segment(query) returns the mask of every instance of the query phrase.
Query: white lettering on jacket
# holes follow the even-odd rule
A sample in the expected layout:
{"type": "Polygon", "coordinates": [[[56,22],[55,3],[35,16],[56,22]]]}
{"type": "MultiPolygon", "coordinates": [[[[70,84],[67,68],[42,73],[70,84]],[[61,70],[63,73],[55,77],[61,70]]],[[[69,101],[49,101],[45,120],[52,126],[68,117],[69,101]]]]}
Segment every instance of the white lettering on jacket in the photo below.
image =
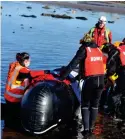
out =
{"type": "Polygon", "coordinates": [[[91,57],[91,61],[93,62],[94,61],[102,61],[102,57],[91,57]]]}

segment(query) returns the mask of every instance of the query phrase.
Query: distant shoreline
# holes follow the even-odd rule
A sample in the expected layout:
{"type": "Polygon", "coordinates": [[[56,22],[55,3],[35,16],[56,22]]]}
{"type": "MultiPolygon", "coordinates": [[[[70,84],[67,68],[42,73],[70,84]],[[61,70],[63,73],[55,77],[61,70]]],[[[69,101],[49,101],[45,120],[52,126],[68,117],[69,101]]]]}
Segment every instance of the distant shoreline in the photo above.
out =
{"type": "Polygon", "coordinates": [[[83,10],[85,10],[97,12],[105,12],[112,13],[125,14],[125,4],[120,2],[116,2],[102,1],[99,2],[98,0],[98,2],[86,1],[73,2],[67,1],[60,1],[62,2],[56,1],[32,1],[30,2],[41,3],[48,5],[57,5],[61,7],[69,8],[73,8],[83,10]]]}

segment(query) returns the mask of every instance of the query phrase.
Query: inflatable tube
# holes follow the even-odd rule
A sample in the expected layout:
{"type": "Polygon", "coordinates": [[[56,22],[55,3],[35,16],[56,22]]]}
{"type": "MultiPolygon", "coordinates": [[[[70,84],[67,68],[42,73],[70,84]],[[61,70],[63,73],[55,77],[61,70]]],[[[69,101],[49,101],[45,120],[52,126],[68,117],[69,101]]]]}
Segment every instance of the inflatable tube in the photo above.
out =
{"type": "Polygon", "coordinates": [[[58,125],[59,122],[61,121],[66,123],[73,118],[73,116],[76,110],[78,105],[78,101],[71,87],[66,85],[65,83],[56,81],[42,81],[36,84],[36,85],[26,92],[22,100],[21,107],[21,122],[24,129],[29,132],[35,134],[42,134],[46,132],[52,128],[58,125]]]}

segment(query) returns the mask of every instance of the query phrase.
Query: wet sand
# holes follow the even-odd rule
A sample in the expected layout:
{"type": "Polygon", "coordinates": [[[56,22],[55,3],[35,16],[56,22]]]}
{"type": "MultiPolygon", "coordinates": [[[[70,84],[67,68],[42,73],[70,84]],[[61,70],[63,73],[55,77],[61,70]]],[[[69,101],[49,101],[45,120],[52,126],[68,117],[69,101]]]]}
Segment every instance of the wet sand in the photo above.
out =
{"type": "MultiPolygon", "coordinates": [[[[99,114],[97,119],[96,122],[95,126],[95,130],[94,134],[90,137],[88,138],[91,139],[125,139],[125,122],[116,122],[111,119],[107,116],[101,115],[99,114]]],[[[50,131],[44,135],[35,136],[31,135],[29,135],[26,133],[25,133],[10,129],[11,128],[5,128],[3,131],[3,139],[83,139],[83,137],[80,131],[80,129],[77,130],[77,135],[78,136],[74,135],[74,131],[73,133],[68,130],[63,126],[60,131],[60,128],[56,128],[55,130],[50,131]]]]}
{"type": "MultiPolygon", "coordinates": [[[[66,2],[62,1],[61,2],[55,1],[37,1],[37,3],[41,3],[49,5],[57,5],[61,7],[73,8],[83,10],[95,11],[102,12],[116,13],[121,14],[125,14],[125,5],[124,3],[112,2],[104,1],[106,2],[94,2],[90,1],[86,2],[88,1],[83,2],[83,1],[76,2],[74,1],[75,2],[65,1],[66,2]]],[[[34,2],[36,2],[35,0],[34,2]]]]}

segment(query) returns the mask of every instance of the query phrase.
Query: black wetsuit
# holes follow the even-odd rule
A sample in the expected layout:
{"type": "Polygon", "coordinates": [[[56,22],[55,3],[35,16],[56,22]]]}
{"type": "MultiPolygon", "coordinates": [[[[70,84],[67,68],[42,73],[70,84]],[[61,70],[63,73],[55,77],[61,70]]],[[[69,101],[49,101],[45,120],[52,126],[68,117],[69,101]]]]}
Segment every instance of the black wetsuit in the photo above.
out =
{"type": "MultiPolygon", "coordinates": [[[[114,48],[110,50],[108,55],[109,55],[107,62],[107,75],[108,77],[114,74],[115,72],[118,76],[118,79],[116,81],[116,88],[115,86],[114,91],[109,97],[109,103],[108,101],[109,109],[110,113],[114,115],[114,114],[119,117],[119,115],[120,113],[124,115],[124,119],[125,117],[125,66],[121,66],[120,53],[118,49],[114,48]]],[[[121,45],[120,47],[122,47],[121,45]]]]}
{"type": "Polygon", "coordinates": [[[81,95],[81,106],[82,116],[83,120],[84,130],[88,130],[92,128],[93,128],[94,123],[96,119],[98,112],[98,107],[100,98],[104,85],[104,75],[97,75],[85,77],[84,74],[84,62],[86,58],[86,52],[87,54],[85,47],[97,48],[98,47],[95,43],[91,43],[87,42],[89,43],[83,43],[72,60],[65,69],[66,70],[63,70],[60,77],[62,80],[67,77],[70,72],[79,64],[80,64],[80,68],[79,73],[80,78],[84,79],[84,82],[81,95]]]}
{"type": "Polygon", "coordinates": [[[108,55],[107,66],[107,75],[108,77],[114,74],[115,73],[119,76],[117,80],[116,81],[117,87],[116,85],[115,91],[118,93],[125,91],[125,66],[121,66],[120,54],[119,50],[115,48],[114,48],[110,50],[108,55]]]}

